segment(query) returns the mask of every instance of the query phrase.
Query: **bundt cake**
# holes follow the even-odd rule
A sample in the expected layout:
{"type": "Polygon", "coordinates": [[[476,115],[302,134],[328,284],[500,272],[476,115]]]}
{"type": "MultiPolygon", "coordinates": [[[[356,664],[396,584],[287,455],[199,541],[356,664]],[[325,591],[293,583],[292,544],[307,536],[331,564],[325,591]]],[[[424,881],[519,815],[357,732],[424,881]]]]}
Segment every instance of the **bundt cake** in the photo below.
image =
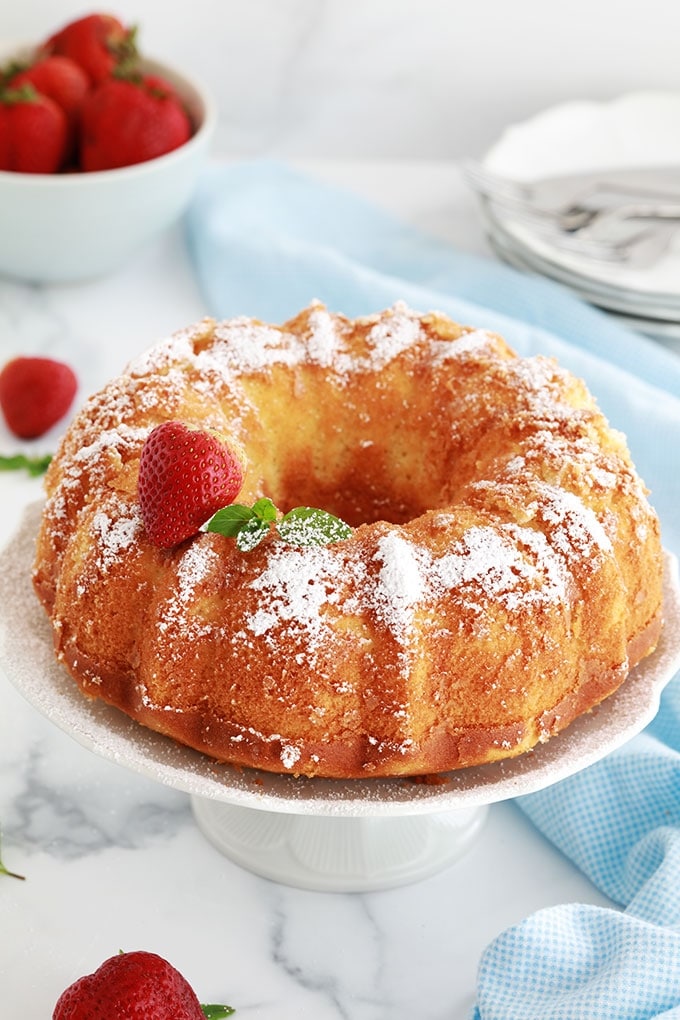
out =
{"type": "Polygon", "coordinates": [[[296,775],[335,777],[427,775],[517,755],[556,733],[618,689],[633,665],[654,649],[662,626],[660,527],[621,434],[610,427],[582,382],[546,357],[519,358],[497,334],[456,324],[440,313],[417,314],[402,304],[354,322],[315,303],[280,328],[244,318],[201,322],[154,346],[87,402],[67,431],[46,477],[46,498],[34,569],[34,587],[52,623],[56,653],[85,694],[109,702],[139,722],[222,761],[296,775]],[[147,536],[138,501],[139,456],[150,431],[169,420],[230,436],[247,458],[240,505],[270,497],[280,514],[298,506],[319,507],[346,521],[348,536],[326,544],[300,545],[285,540],[273,521],[253,549],[205,528],[171,548],[158,548],[147,536]]]}

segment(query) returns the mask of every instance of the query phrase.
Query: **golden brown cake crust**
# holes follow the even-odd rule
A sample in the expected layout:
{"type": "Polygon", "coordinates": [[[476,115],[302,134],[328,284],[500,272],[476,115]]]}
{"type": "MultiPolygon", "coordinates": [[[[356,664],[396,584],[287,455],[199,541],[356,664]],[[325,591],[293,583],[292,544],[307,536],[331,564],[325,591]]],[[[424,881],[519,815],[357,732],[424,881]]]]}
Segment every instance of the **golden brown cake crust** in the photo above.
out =
{"type": "Polygon", "coordinates": [[[457,325],[441,314],[418,315],[402,305],[354,322],[314,304],[280,328],[245,319],[199,323],[154,347],[90,400],[65,436],[46,478],[47,495],[34,572],[35,588],[53,624],[56,652],[84,692],[117,706],[140,722],[223,761],[281,772],[338,777],[428,774],[513,756],[552,736],[615,691],[634,664],[655,647],[661,624],[661,550],[659,526],[621,435],[610,428],[583,384],[548,358],[519,358],[494,334],[457,325]],[[140,450],[152,427],[171,418],[214,428],[239,440],[249,457],[242,503],[267,495],[284,511],[296,505],[321,506],[346,520],[354,529],[350,538],[325,547],[288,545],[274,533],[249,554],[239,551],[233,539],[205,532],[171,550],[158,550],[146,539],[135,494],[140,450]]]}

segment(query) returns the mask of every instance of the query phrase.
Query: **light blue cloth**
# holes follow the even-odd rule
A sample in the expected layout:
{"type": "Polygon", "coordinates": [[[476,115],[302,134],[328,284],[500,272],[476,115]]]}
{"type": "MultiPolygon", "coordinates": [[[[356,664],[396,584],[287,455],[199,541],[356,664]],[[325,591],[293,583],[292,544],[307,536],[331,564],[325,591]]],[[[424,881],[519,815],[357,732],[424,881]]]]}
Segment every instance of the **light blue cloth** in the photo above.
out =
{"type": "MultiPolygon", "coordinates": [[[[400,223],[358,197],[321,184],[282,165],[257,162],[228,167],[216,165],[206,175],[187,218],[187,244],[210,313],[217,317],[245,314],[280,323],[316,298],[348,315],[366,314],[401,300],[420,310],[440,309],[462,322],[499,331],[521,354],[549,353],[584,378],[612,423],[624,431],[661,518],[665,546],[680,556],[680,357],[626,329],[548,280],[519,273],[493,261],[469,256],[400,223]]],[[[644,733],[588,770],[517,802],[534,824],[622,909],[574,904],[544,909],[497,937],[480,961],[476,1015],[477,1020],[642,1020],[653,1017],[680,1018],[680,675],[665,690],[659,715],[644,733]]]]}

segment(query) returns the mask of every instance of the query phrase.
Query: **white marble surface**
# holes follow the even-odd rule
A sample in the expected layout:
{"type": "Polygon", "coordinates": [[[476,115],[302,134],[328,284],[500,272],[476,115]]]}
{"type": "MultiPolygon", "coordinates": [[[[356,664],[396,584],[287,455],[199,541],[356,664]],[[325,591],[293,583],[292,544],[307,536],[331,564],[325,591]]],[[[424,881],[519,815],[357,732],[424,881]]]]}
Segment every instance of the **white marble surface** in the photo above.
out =
{"type": "MultiPolygon", "coordinates": [[[[565,99],[607,99],[638,89],[680,89],[677,41],[680,31],[680,5],[669,0],[651,0],[622,9],[615,0],[573,0],[565,6],[538,0],[478,0],[464,3],[439,0],[198,0],[178,8],[162,0],[117,0],[104,8],[141,27],[140,41],[150,55],[169,60],[204,78],[216,95],[221,114],[216,151],[232,155],[271,155],[291,157],[445,158],[482,153],[504,127],[565,99]]],[[[77,0],[24,0],[3,4],[0,40],[34,39],[89,9],[77,0]]]]}
{"type": "MultiPolygon", "coordinates": [[[[479,839],[463,859],[430,879],[392,891],[363,894],[327,894],[301,891],[260,879],[223,858],[201,834],[192,819],[188,797],[95,756],[41,717],[0,676],[0,817],[5,865],[26,875],[24,883],[0,875],[0,1016],[9,1020],[46,1020],[63,987],[121,949],[145,948],[167,957],[189,978],[203,1001],[228,1001],[238,1008],[237,1016],[256,1020],[378,1020],[406,1016],[424,1020],[464,1020],[474,998],[476,964],[485,945],[505,927],[541,907],[567,901],[606,902],[590,883],[541,837],[512,803],[493,806],[479,839]]],[[[49,353],[73,363],[81,377],[80,399],[120,369],[125,361],[157,338],[205,314],[177,230],[169,232],[115,277],[80,286],[41,288],[0,281],[0,362],[17,352],[49,353]]],[[[385,165],[316,163],[311,171],[356,189],[469,250],[485,251],[474,208],[452,164],[385,165]]],[[[40,495],[40,482],[13,475],[0,476],[2,535],[10,536],[25,505],[40,495]]],[[[0,426],[0,452],[14,452],[19,447],[0,426]]],[[[53,449],[54,434],[37,445],[53,449]]]]}

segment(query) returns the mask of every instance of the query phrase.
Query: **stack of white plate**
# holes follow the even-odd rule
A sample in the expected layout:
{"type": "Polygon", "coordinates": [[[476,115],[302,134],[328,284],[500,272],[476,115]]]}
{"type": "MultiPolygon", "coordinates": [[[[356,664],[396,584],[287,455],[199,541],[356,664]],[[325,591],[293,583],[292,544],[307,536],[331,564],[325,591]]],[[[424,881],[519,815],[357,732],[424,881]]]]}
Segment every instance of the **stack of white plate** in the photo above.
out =
{"type": "MultiPolygon", "coordinates": [[[[484,158],[484,166],[498,176],[531,184],[531,197],[537,206],[556,209],[604,187],[635,188],[680,200],[680,93],[645,92],[628,95],[607,103],[575,102],[555,107],[524,123],[510,127],[484,158]]],[[[582,297],[616,315],[631,326],[680,350],[680,221],[661,223],[649,231],[649,242],[639,244],[635,260],[603,260],[564,246],[554,233],[518,214],[509,204],[485,198],[482,203],[487,234],[494,249],[506,261],[519,268],[543,274],[570,287],[582,297]]],[[[597,239],[597,227],[588,232],[597,239]]]]}

